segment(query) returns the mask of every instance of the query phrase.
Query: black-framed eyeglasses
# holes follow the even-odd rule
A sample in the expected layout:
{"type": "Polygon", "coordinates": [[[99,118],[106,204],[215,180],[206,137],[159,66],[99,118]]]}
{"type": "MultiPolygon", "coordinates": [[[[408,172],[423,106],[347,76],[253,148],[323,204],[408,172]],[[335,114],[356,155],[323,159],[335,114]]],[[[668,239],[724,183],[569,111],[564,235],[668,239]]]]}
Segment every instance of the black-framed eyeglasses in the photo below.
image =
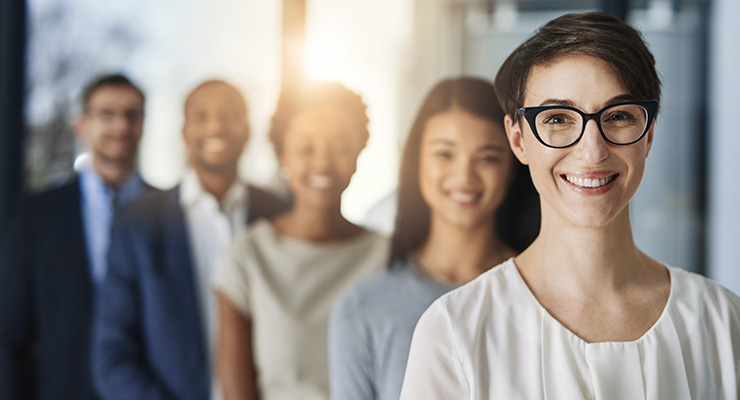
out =
{"type": "Polygon", "coordinates": [[[524,116],[538,141],[549,148],[565,148],[573,145],[579,141],[583,135],[587,122],[592,119],[595,121],[603,138],[610,143],[617,145],[627,145],[635,143],[644,137],[654,119],[658,104],[656,100],[647,100],[616,103],[605,107],[595,113],[589,114],[573,107],[558,105],[549,106],[520,108],[519,112],[524,116]]]}

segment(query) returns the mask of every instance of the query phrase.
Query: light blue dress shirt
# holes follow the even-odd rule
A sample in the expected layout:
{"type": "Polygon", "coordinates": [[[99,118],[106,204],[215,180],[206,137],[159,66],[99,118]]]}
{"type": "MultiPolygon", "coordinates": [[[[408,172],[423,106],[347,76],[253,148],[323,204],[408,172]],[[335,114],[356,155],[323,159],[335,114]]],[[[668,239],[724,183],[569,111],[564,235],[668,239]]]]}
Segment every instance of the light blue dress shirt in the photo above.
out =
{"type": "Polygon", "coordinates": [[[107,185],[96,171],[91,167],[79,172],[81,195],[81,204],[83,225],[92,280],[96,284],[102,282],[107,272],[107,257],[110,241],[110,234],[115,208],[129,203],[141,195],[145,186],[139,174],[133,174],[117,191],[107,185]]]}

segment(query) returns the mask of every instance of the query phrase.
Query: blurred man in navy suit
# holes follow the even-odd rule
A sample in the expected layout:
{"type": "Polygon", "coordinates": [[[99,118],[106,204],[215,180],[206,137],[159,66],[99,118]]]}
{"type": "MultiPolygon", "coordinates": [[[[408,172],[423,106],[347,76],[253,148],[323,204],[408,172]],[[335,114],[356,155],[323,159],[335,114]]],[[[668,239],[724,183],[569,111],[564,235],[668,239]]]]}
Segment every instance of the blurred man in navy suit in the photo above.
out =
{"type": "Polygon", "coordinates": [[[143,182],[137,171],[137,153],[142,132],[145,98],[143,92],[125,76],[116,74],[97,78],[82,93],[82,111],[73,124],[77,136],[89,146],[91,155],[89,161],[70,182],[30,197],[24,201],[17,224],[6,241],[4,264],[0,270],[0,398],[7,400],[23,398],[48,399],[91,399],[97,397],[92,386],[90,367],[90,336],[96,289],[107,273],[107,258],[112,220],[116,207],[129,203],[146,192],[154,190],[143,182]]]}
{"type": "Polygon", "coordinates": [[[245,184],[237,172],[238,160],[249,137],[246,104],[236,87],[222,81],[208,81],[195,88],[186,99],[183,136],[189,155],[189,167],[181,184],[172,190],[143,198],[122,211],[114,224],[113,235],[109,257],[110,269],[102,288],[94,332],[93,357],[95,385],[106,400],[129,399],[218,399],[220,395],[214,372],[212,356],[214,352],[217,323],[215,300],[210,284],[212,269],[217,256],[228,244],[235,232],[254,219],[275,214],[288,208],[285,202],[259,189],[245,184]]]}

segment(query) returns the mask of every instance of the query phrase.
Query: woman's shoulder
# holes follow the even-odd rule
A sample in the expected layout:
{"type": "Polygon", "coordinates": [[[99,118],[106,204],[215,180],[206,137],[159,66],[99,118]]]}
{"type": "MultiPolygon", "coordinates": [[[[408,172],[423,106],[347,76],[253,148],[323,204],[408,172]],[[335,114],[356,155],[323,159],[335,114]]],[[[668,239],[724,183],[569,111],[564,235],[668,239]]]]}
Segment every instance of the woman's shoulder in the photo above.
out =
{"type": "Polygon", "coordinates": [[[344,299],[356,304],[365,304],[377,297],[382,297],[397,284],[396,280],[392,273],[386,269],[375,273],[359,283],[352,288],[345,294],[344,299]]]}
{"type": "Polygon", "coordinates": [[[371,247],[376,248],[380,248],[389,250],[390,246],[390,242],[389,238],[378,233],[372,230],[366,229],[360,235],[361,240],[367,241],[371,247]]]}
{"type": "Polygon", "coordinates": [[[445,346],[439,343],[439,335],[446,335],[449,345],[453,346],[457,358],[472,363],[473,354],[482,344],[493,336],[503,337],[509,335],[508,329],[517,326],[529,326],[530,317],[537,312],[527,301],[521,301],[522,288],[517,281],[518,272],[512,260],[510,259],[492,268],[470,282],[447,293],[436,300],[426,310],[417,324],[414,333],[414,342],[419,336],[432,347],[445,346]],[[503,331],[503,336],[499,335],[503,331]]]}
{"type": "Polygon", "coordinates": [[[341,299],[340,303],[351,304],[353,310],[366,314],[385,313],[389,315],[400,316],[407,312],[420,315],[428,306],[445,293],[452,289],[451,285],[435,281],[419,272],[415,264],[409,260],[395,260],[386,268],[373,274],[350,289],[341,299]]]}
{"type": "Polygon", "coordinates": [[[390,245],[388,239],[374,232],[364,230],[348,237],[328,242],[310,242],[285,240],[285,245],[303,255],[314,257],[331,259],[338,263],[345,265],[349,263],[356,266],[355,270],[366,278],[376,272],[381,271],[387,262],[390,245]]]}
{"type": "Polygon", "coordinates": [[[245,252],[249,253],[257,243],[268,242],[274,242],[276,237],[276,231],[269,218],[260,218],[243,227],[235,233],[230,244],[230,252],[244,253],[245,252]]]}
{"type": "Polygon", "coordinates": [[[273,224],[273,221],[269,218],[264,217],[255,220],[248,224],[242,229],[241,233],[246,236],[258,236],[266,234],[276,235],[276,230],[273,224]]]}
{"type": "Polygon", "coordinates": [[[409,266],[404,264],[395,263],[389,267],[379,271],[373,274],[350,289],[343,297],[340,301],[343,302],[354,304],[356,308],[368,309],[373,307],[376,303],[382,302],[391,295],[393,296],[397,295],[409,286],[410,275],[408,270],[409,266]]]}
{"type": "Polygon", "coordinates": [[[377,309],[382,307],[386,302],[383,300],[388,298],[388,294],[392,293],[397,283],[387,270],[382,270],[362,281],[347,291],[344,295],[340,297],[335,306],[335,311],[346,318],[357,319],[365,319],[377,309]]]}
{"type": "Polygon", "coordinates": [[[514,299],[522,294],[522,289],[518,271],[511,258],[485,272],[473,280],[441,296],[437,301],[437,306],[454,318],[464,319],[470,316],[475,316],[487,318],[495,318],[495,310],[506,308],[522,303],[514,299]]]}
{"type": "Polygon", "coordinates": [[[672,288],[672,292],[676,297],[675,301],[681,304],[681,309],[702,313],[706,312],[732,315],[732,318],[739,319],[734,323],[740,323],[740,297],[723,286],[702,275],[676,267],[668,266],[674,288],[672,288]]]}
{"type": "Polygon", "coordinates": [[[389,248],[389,239],[373,231],[358,227],[356,232],[340,239],[329,241],[313,241],[287,235],[281,232],[273,219],[262,218],[253,222],[243,229],[237,236],[239,241],[252,243],[258,245],[270,245],[281,246],[289,249],[307,251],[351,251],[355,249],[363,251],[389,248]]]}
{"type": "Polygon", "coordinates": [[[275,230],[270,219],[266,218],[259,218],[236,230],[233,239],[234,242],[247,240],[251,240],[255,237],[262,237],[268,234],[274,234],[275,230]]]}

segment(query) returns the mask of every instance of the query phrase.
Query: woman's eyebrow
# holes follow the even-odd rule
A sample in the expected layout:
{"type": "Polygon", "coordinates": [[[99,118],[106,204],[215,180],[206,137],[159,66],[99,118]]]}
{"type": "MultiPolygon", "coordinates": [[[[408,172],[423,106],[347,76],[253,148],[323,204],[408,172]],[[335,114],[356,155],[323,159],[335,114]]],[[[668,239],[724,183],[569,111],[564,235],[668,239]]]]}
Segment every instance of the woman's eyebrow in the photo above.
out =
{"type": "MultiPolygon", "coordinates": [[[[571,100],[567,99],[562,99],[550,98],[541,102],[539,106],[554,105],[560,105],[564,106],[575,107],[575,103],[571,100]]],[[[629,101],[634,100],[633,96],[627,93],[628,94],[622,94],[612,97],[603,104],[608,105],[620,102],[629,101]]]]}
{"type": "Polygon", "coordinates": [[[429,143],[432,144],[436,144],[453,145],[456,143],[455,142],[451,140],[442,138],[433,138],[435,139],[431,139],[429,143]]]}
{"type": "Polygon", "coordinates": [[[633,96],[629,94],[623,94],[614,97],[607,101],[606,104],[607,105],[613,104],[621,102],[630,101],[634,100],[633,96]]]}
{"type": "Polygon", "coordinates": [[[539,106],[554,105],[559,105],[566,106],[575,107],[574,103],[570,100],[566,99],[561,99],[549,98],[540,103],[539,106]]]}

